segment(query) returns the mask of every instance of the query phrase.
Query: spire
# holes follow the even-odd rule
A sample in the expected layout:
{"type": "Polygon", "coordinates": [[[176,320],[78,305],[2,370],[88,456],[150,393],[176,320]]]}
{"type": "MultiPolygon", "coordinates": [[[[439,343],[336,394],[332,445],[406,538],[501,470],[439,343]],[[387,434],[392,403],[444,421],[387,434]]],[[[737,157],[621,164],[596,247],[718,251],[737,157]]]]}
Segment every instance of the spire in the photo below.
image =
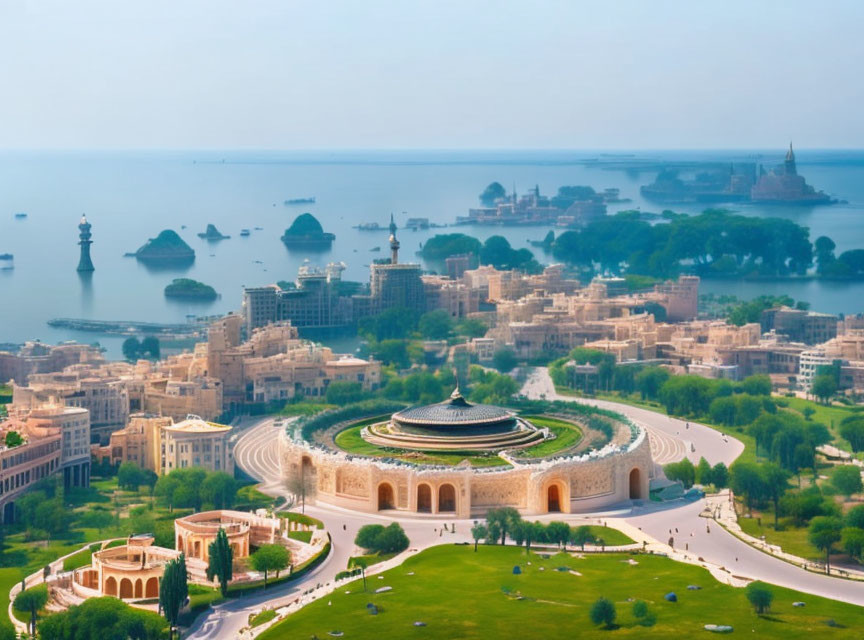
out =
{"type": "Polygon", "coordinates": [[[92,243],[91,224],[86,220],[86,216],[83,214],[78,226],[79,230],[80,260],[76,271],[83,272],[91,272],[95,270],[90,255],[90,246],[92,243]]]}
{"type": "Polygon", "coordinates": [[[391,264],[398,264],[398,251],[400,247],[400,244],[396,237],[396,233],[397,227],[392,213],[391,212],[390,233],[389,241],[391,250],[391,264]]]}
{"type": "Polygon", "coordinates": [[[789,149],[786,155],[786,161],[795,161],[795,155],[793,149],[793,148],[791,140],[789,144],[789,149]]]}

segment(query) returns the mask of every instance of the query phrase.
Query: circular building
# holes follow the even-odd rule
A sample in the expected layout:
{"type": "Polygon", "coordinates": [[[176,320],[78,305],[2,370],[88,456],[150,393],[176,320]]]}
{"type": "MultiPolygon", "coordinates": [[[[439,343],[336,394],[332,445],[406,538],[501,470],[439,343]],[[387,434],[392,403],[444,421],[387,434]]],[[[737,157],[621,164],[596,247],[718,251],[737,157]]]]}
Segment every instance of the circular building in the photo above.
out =
{"type": "Polygon", "coordinates": [[[518,417],[515,413],[501,407],[468,403],[457,388],[446,402],[410,408],[393,414],[389,421],[373,425],[363,431],[362,437],[370,443],[382,446],[413,450],[440,451],[494,451],[532,446],[545,438],[544,432],[535,428],[531,423],[518,417]]]}
{"type": "Polygon", "coordinates": [[[603,414],[612,434],[601,447],[566,448],[551,456],[531,455],[533,446],[545,451],[555,447],[544,443],[557,437],[547,428],[540,428],[506,408],[468,403],[457,389],[446,402],[402,410],[383,420],[363,427],[360,433],[366,444],[380,446],[381,456],[359,455],[331,446],[290,438],[286,430],[280,437],[280,453],[283,473],[290,486],[303,485],[306,499],[362,512],[394,512],[440,514],[458,518],[476,517],[495,507],[514,507],[525,515],[595,511],[631,500],[648,499],[649,481],[656,473],[646,429],[621,416],[613,418],[603,414]],[[456,461],[452,464],[429,464],[422,461],[434,457],[456,461]]]}

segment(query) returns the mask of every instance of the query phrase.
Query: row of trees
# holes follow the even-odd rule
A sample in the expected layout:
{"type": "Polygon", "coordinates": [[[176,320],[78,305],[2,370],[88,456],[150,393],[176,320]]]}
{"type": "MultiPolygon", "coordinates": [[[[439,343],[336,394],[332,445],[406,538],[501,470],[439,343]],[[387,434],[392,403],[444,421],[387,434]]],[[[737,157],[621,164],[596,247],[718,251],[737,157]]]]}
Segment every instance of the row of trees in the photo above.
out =
{"type": "Polygon", "coordinates": [[[693,216],[663,212],[668,224],[652,224],[644,220],[639,211],[627,211],[592,222],[581,230],[571,230],[560,235],[551,246],[555,258],[593,271],[597,269],[614,273],[625,271],[658,277],[674,276],[685,268],[703,276],[756,274],[767,275],[804,275],[813,263],[813,246],[809,239],[809,230],[789,220],[776,218],[760,218],[738,215],[721,210],[707,210],[701,214],[693,216]]]}
{"type": "Polygon", "coordinates": [[[538,262],[531,251],[527,249],[514,249],[505,237],[498,235],[491,236],[482,243],[475,238],[461,233],[452,233],[448,234],[439,234],[426,241],[422,249],[422,256],[425,260],[440,262],[451,256],[458,255],[468,255],[472,257],[470,266],[475,267],[479,264],[491,265],[498,269],[505,270],[516,269],[530,273],[536,273],[542,270],[542,266],[538,262]]]}
{"type": "Polygon", "coordinates": [[[205,507],[209,509],[229,509],[234,505],[239,487],[238,482],[229,474],[219,471],[208,471],[199,467],[191,467],[174,470],[167,474],[159,477],[154,487],[154,492],[157,497],[171,512],[175,507],[184,508],[191,508],[197,512],[205,507]]]}
{"type": "Polygon", "coordinates": [[[525,521],[516,509],[511,507],[491,508],[487,513],[485,523],[475,522],[471,530],[476,552],[480,540],[485,540],[486,544],[505,544],[508,537],[518,546],[525,546],[529,552],[532,543],[549,543],[564,547],[569,544],[583,547],[590,543],[604,544],[603,540],[595,536],[590,526],[584,525],[573,528],[565,522],[554,521],[547,524],[525,521]]]}

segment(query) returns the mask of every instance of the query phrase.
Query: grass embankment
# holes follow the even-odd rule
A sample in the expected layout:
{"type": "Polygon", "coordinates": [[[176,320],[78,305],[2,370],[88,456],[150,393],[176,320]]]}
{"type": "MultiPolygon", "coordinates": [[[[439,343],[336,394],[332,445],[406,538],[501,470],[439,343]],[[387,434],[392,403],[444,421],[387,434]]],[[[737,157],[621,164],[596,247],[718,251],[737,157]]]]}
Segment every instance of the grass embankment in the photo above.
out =
{"type": "Polygon", "coordinates": [[[482,546],[476,554],[471,546],[448,546],[433,547],[409,559],[402,565],[383,573],[383,579],[367,579],[370,591],[364,594],[361,579],[339,588],[333,595],[314,602],[263,633],[260,640],[325,637],[332,631],[342,631],[346,638],[401,638],[405,637],[490,639],[519,637],[556,639],[628,637],[633,638],[670,638],[690,634],[706,635],[703,624],[732,624],[736,633],[761,638],[858,638],[864,625],[864,608],[770,586],[775,598],[769,615],[756,616],[743,591],[717,582],[705,569],[654,556],[613,554],[587,555],[582,559],[559,553],[547,559],[514,547],[482,546]],[[619,628],[613,631],[603,630],[590,623],[589,608],[600,596],[611,599],[617,606],[619,628]],[[657,619],[653,627],[639,626],[632,615],[630,598],[645,600],[657,619]],[[678,603],[665,602],[664,595],[674,590],[678,603]],[[374,595],[372,590],[386,585],[393,591],[374,595]],[[377,605],[379,615],[371,616],[366,604],[377,605]],[[792,608],[794,601],[806,601],[806,607],[792,608]],[[520,565],[522,575],[513,575],[514,565],[520,565]],[[425,622],[426,628],[413,627],[416,621],[425,622]],[[687,590],[688,585],[700,585],[700,590],[687,590]]]}
{"type": "Polygon", "coordinates": [[[350,570],[357,568],[357,561],[362,560],[366,562],[366,566],[370,567],[376,564],[386,561],[395,557],[399,553],[386,553],[382,554],[378,553],[369,554],[360,556],[353,556],[349,558],[347,565],[347,569],[350,570]]]}
{"type": "Polygon", "coordinates": [[[255,627],[270,621],[275,618],[277,614],[275,610],[270,609],[262,611],[257,614],[250,616],[249,623],[249,627],[255,627]]]}
{"type": "Polygon", "coordinates": [[[621,546],[633,544],[635,541],[622,532],[616,529],[599,525],[589,525],[589,528],[596,541],[602,540],[607,546],[621,546]]]}
{"type": "Polygon", "coordinates": [[[808,542],[808,527],[799,527],[786,523],[781,518],[781,529],[774,530],[773,514],[767,513],[760,514],[754,511],[754,516],[750,518],[739,514],[738,523],[743,532],[757,538],[763,538],[770,544],[780,546],[784,552],[806,559],[816,561],[824,561],[824,554],[808,542]]]}
{"type": "Polygon", "coordinates": [[[519,452],[520,457],[533,458],[539,458],[548,456],[571,449],[579,444],[583,436],[581,428],[573,422],[569,422],[561,419],[544,416],[522,416],[536,426],[542,428],[548,428],[556,437],[550,440],[545,440],[539,444],[523,450],[519,452]]]}

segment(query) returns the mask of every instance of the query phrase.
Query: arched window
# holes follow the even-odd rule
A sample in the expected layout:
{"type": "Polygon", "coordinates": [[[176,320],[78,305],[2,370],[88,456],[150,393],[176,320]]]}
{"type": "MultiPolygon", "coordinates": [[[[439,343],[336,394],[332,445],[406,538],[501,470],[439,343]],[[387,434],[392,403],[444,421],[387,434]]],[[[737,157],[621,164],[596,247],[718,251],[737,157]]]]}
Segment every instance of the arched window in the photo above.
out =
{"type": "Polygon", "coordinates": [[[432,510],[432,494],[431,487],[427,484],[420,484],[417,488],[417,512],[430,513],[432,510]]]}
{"type": "Polygon", "coordinates": [[[387,510],[395,508],[395,504],[393,487],[387,482],[379,484],[378,489],[378,510],[387,510]]]}
{"type": "Polygon", "coordinates": [[[449,484],[442,484],[438,490],[438,512],[456,512],[456,491],[453,485],[449,484]]]}

